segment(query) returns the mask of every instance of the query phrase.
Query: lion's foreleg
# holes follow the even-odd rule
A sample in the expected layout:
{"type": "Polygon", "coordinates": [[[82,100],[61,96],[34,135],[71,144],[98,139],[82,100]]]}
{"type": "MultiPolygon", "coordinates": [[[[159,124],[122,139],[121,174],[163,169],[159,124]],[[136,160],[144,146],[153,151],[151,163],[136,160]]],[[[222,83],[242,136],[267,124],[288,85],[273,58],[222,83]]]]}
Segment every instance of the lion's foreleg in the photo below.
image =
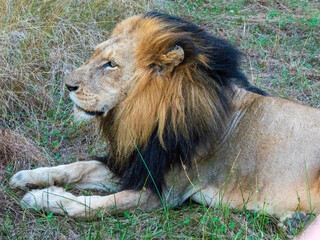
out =
{"type": "Polygon", "coordinates": [[[132,211],[136,209],[146,210],[150,210],[160,206],[160,199],[149,190],[135,191],[131,190],[127,190],[106,196],[75,196],[67,192],[63,188],[57,187],[50,187],[50,188],[39,190],[33,190],[27,193],[22,199],[21,203],[25,208],[40,210],[46,210],[58,214],[66,214],[72,217],[76,217],[93,218],[97,216],[97,214],[105,212],[111,214],[119,213],[127,211],[132,211]]]}
{"type": "Polygon", "coordinates": [[[65,165],[61,165],[54,167],[47,167],[39,168],[32,170],[24,170],[17,173],[11,178],[10,183],[11,187],[18,187],[22,188],[29,187],[35,188],[49,186],[57,185],[61,186],[69,184],[73,184],[79,188],[85,188],[98,189],[105,190],[113,192],[117,191],[118,187],[116,183],[117,179],[113,178],[113,174],[107,169],[105,165],[98,161],[81,161],[65,165]]]}

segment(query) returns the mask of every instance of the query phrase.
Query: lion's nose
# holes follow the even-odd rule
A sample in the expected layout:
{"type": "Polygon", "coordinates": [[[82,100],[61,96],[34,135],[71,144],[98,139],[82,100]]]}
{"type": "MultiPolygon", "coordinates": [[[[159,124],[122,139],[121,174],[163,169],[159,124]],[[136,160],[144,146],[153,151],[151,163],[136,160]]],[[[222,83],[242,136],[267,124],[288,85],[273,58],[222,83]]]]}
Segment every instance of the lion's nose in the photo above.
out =
{"type": "Polygon", "coordinates": [[[71,86],[67,84],[66,85],[67,88],[70,92],[75,91],[80,87],[76,86],[71,86]]]}

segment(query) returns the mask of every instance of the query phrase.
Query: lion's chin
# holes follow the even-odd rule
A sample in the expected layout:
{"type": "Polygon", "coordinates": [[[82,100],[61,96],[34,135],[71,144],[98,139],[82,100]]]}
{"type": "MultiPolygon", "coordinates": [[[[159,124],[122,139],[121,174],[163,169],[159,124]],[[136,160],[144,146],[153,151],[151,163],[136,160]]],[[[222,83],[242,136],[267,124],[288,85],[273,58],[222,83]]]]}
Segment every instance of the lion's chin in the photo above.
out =
{"type": "Polygon", "coordinates": [[[76,104],[76,108],[80,110],[78,111],[82,111],[86,114],[90,116],[100,116],[104,114],[104,112],[102,111],[89,111],[82,108],[77,105],[76,104]]]}
{"type": "Polygon", "coordinates": [[[96,111],[89,111],[85,110],[82,108],[76,105],[74,105],[74,114],[75,120],[80,122],[84,121],[88,121],[92,120],[95,116],[100,116],[104,115],[104,112],[96,111]]]}

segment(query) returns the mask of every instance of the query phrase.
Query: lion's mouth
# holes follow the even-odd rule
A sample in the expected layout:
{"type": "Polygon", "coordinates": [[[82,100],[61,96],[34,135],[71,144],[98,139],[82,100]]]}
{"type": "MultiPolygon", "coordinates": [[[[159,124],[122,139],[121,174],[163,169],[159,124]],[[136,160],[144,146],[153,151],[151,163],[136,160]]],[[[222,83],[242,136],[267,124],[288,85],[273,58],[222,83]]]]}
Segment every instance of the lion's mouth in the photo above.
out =
{"type": "Polygon", "coordinates": [[[76,108],[82,111],[91,116],[100,116],[104,114],[104,112],[100,111],[89,111],[82,108],[77,105],[76,104],[76,108]]]}

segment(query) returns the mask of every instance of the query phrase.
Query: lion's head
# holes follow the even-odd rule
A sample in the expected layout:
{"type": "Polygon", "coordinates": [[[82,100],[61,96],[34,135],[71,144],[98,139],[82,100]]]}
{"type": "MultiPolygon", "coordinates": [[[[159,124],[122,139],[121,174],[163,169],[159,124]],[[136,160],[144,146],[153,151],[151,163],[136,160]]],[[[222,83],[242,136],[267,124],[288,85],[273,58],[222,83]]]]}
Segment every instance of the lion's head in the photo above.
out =
{"type": "MultiPolygon", "coordinates": [[[[110,39],[98,45],[92,56],[83,66],[72,72],[66,80],[67,87],[70,91],[70,96],[75,104],[76,112],[88,117],[95,117],[100,124],[102,132],[111,144],[110,156],[106,161],[110,167],[122,178],[123,185],[128,188],[140,188],[145,182],[147,175],[152,174],[159,189],[162,184],[164,172],[172,164],[176,162],[189,164],[199,145],[212,149],[225,131],[225,127],[230,109],[230,103],[232,96],[232,85],[236,84],[248,88],[252,88],[239,69],[239,52],[227,42],[213,37],[197,26],[181,19],[166,15],[153,12],[132,17],[118,24],[112,34],[110,39]],[[145,161],[148,171],[141,159],[145,161]]],[[[151,189],[154,183],[149,180],[151,189]]]]}

